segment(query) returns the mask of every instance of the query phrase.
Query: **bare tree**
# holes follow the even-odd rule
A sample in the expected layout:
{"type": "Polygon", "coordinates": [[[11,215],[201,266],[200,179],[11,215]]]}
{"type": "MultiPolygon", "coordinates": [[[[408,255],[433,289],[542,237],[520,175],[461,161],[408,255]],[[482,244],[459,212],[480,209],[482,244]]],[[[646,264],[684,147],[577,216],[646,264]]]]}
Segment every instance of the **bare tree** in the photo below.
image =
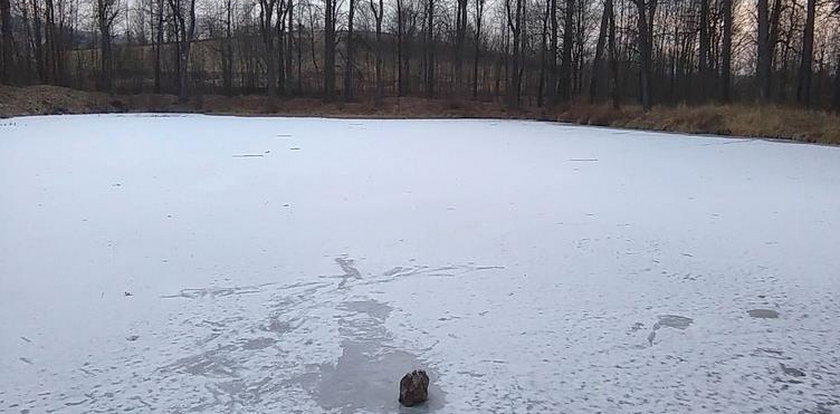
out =
{"type": "Polygon", "coordinates": [[[277,3],[276,12],[277,14],[275,26],[275,30],[277,34],[276,51],[277,56],[275,61],[276,75],[273,79],[277,84],[277,93],[285,95],[286,91],[286,48],[287,44],[286,39],[286,18],[291,4],[291,0],[288,3],[284,0],[279,0],[277,3]]]}
{"type": "Polygon", "coordinates": [[[264,49],[263,58],[266,67],[268,80],[267,85],[267,92],[270,104],[273,104],[277,97],[277,57],[274,47],[274,9],[277,3],[277,0],[259,0],[259,25],[260,33],[264,49]]]}
{"type": "Polygon", "coordinates": [[[512,37],[512,72],[509,77],[508,96],[508,104],[514,107],[518,107],[521,102],[521,82],[522,78],[521,63],[521,40],[523,16],[523,2],[526,0],[505,0],[505,14],[507,21],[507,26],[511,33],[512,37]],[[513,2],[515,10],[510,9],[513,2]]]}
{"type": "Polygon", "coordinates": [[[37,70],[39,81],[45,83],[49,81],[45,61],[45,55],[42,38],[42,31],[41,8],[38,0],[31,0],[31,4],[33,17],[33,33],[32,40],[34,44],[34,58],[37,70]]]}
{"type": "Polygon", "coordinates": [[[698,61],[700,81],[699,84],[699,97],[701,101],[705,101],[706,99],[710,83],[710,70],[709,66],[711,42],[710,35],[710,13],[709,0],[700,0],[701,5],[700,7],[699,40],[699,54],[698,61]]]}
{"type": "Polygon", "coordinates": [[[729,102],[731,99],[731,94],[732,54],[732,41],[733,19],[733,0],[722,0],[721,5],[723,17],[723,35],[721,50],[721,98],[723,102],[729,102]]]}
{"type": "Polygon", "coordinates": [[[156,93],[161,93],[161,57],[164,35],[164,0],[155,0],[154,2],[156,23],[155,28],[155,41],[153,45],[154,53],[154,88],[156,93]]]}
{"type": "Polygon", "coordinates": [[[559,97],[566,102],[571,97],[572,89],[572,44],[574,40],[574,10],[575,0],[566,0],[564,12],[563,39],[560,74],[560,81],[558,87],[559,97]]]}
{"type": "Polygon", "coordinates": [[[477,98],[478,92],[478,72],[481,47],[482,25],[484,14],[484,9],[486,0],[474,0],[473,18],[474,22],[474,48],[473,71],[473,85],[472,94],[473,98],[477,98]]]}
{"type": "Polygon", "coordinates": [[[552,103],[556,102],[558,94],[557,93],[558,82],[557,69],[558,35],[559,29],[557,13],[557,0],[549,0],[550,16],[549,18],[550,22],[549,59],[549,69],[548,84],[551,86],[548,88],[549,94],[549,99],[552,103]]]}
{"type": "MultiPolygon", "coordinates": [[[[396,26],[396,61],[397,83],[397,96],[406,96],[412,92],[412,53],[415,49],[415,36],[418,29],[418,21],[421,18],[418,5],[423,1],[401,0],[395,0],[396,9],[395,12],[396,26]]],[[[424,48],[421,60],[425,60],[427,54],[424,48]]],[[[424,67],[422,76],[427,76],[424,67]]],[[[425,17],[421,21],[426,22],[425,17]]],[[[424,42],[428,39],[424,36],[424,42]]]]}
{"type": "Polygon", "coordinates": [[[435,45],[435,0],[426,0],[426,33],[424,49],[425,62],[426,66],[425,77],[425,86],[427,97],[434,97],[435,93],[435,45]]]}
{"type": "Polygon", "coordinates": [[[602,62],[607,40],[607,35],[610,19],[608,14],[609,10],[605,1],[601,19],[599,33],[596,46],[595,54],[592,66],[593,68],[590,81],[589,96],[590,103],[596,101],[597,88],[600,78],[602,78],[602,62]]]}
{"type": "Polygon", "coordinates": [[[11,13],[11,5],[9,0],[0,0],[0,25],[2,25],[2,39],[0,42],[0,67],[0,83],[10,83],[12,68],[15,67],[15,57],[13,33],[11,13]]]}
{"type": "Polygon", "coordinates": [[[613,0],[605,0],[605,8],[607,11],[609,21],[608,36],[609,63],[611,78],[610,87],[612,99],[612,105],[614,109],[618,109],[620,105],[619,84],[618,59],[618,54],[616,46],[616,29],[614,7],[613,0]]]}
{"type": "Polygon", "coordinates": [[[188,67],[189,67],[191,46],[195,35],[195,25],[196,19],[195,0],[168,0],[172,14],[176,43],[179,93],[178,94],[180,102],[186,102],[189,96],[188,84],[189,80],[188,67]]]}
{"type": "Polygon", "coordinates": [[[545,86],[548,68],[547,65],[547,44],[548,38],[550,10],[551,6],[551,0],[546,0],[543,12],[540,16],[541,31],[540,32],[540,50],[539,54],[540,68],[538,84],[538,92],[537,103],[538,107],[542,107],[545,102],[545,86]]]}
{"type": "Polygon", "coordinates": [[[759,88],[759,98],[766,103],[770,98],[770,82],[771,50],[769,34],[768,0],[758,0],[757,13],[757,20],[758,42],[756,75],[759,88]]]}
{"type": "Polygon", "coordinates": [[[656,0],[633,0],[636,6],[638,15],[637,22],[637,32],[639,54],[639,58],[641,66],[640,71],[640,88],[639,97],[644,110],[650,110],[652,106],[651,89],[651,68],[652,64],[651,25],[648,15],[652,16],[656,6],[656,0]]]}
{"type": "Polygon", "coordinates": [[[402,97],[405,93],[404,62],[403,64],[405,29],[406,11],[403,5],[404,0],[396,0],[396,21],[397,31],[396,35],[397,63],[397,96],[402,97]]]}
{"type": "Polygon", "coordinates": [[[833,108],[836,112],[840,112],[840,52],[838,52],[836,61],[835,80],[834,91],[833,104],[833,108]]]}
{"type": "Polygon", "coordinates": [[[292,82],[293,65],[294,45],[294,34],[295,30],[294,13],[295,8],[294,5],[294,0],[288,0],[286,11],[288,21],[287,26],[285,48],[285,55],[286,59],[284,72],[285,76],[285,82],[291,84],[292,82]]]}
{"type": "Polygon", "coordinates": [[[238,3],[234,0],[203,0],[199,9],[195,0],[90,0],[0,0],[0,81],[37,82],[103,90],[173,91],[184,101],[189,92],[215,91],[252,93],[262,90],[273,100],[289,92],[335,98],[338,66],[343,70],[343,98],[350,100],[374,90],[377,103],[387,95],[433,97],[445,90],[451,98],[494,94],[511,106],[548,105],[586,95],[592,103],[608,99],[617,107],[624,98],[635,98],[648,110],[654,103],[669,104],[707,100],[737,101],[736,92],[756,84],[762,102],[775,101],[829,109],[840,80],[836,29],[838,22],[828,5],[817,0],[758,0],[758,25],[737,17],[748,11],[733,0],[635,0],[617,3],[613,0],[556,0],[504,0],[497,2],[492,15],[485,16],[486,0],[364,0],[366,5],[355,0],[258,0],[238,3]],[[79,14],[79,4],[90,5],[90,13],[79,14]],[[342,24],[341,36],[336,32],[339,19],[342,24]],[[342,62],[335,64],[339,49],[342,62]],[[194,42],[201,35],[201,47],[194,42]],[[603,9],[594,9],[602,1],[603,9]]]}
{"type": "Polygon", "coordinates": [[[233,31],[233,22],[234,4],[233,0],[224,0],[224,13],[225,37],[223,43],[222,57],[223,67],[223,86],[226,96],[232,96],[233,80],[233,43],[232,39],[233,31]]]}
{"type": "Polygon", "coordinates": [[[346,48],[344,70],[344,95],[345,101],[351,101],[353,97],[353,78],[352,80],[354,60],[353,62],[354,44],[354,18],[356,6],[356,0],[349,0],[348,24],[347,33],[347,37],[345,41],[346,48]]]}
{"type": "Polygon", "coordinates": [[[375,0],[369,0],[369,5],[375,21],[376,40],[375,49],[375,71],[376,97],[377,103],[381,100],[384,95],[384,84],[382,70],[383,63],[382,54],[382,50],[383,46],[382,41],[382,24],[384,13],[383,0],[378,0],[378,5],[375,0]]]}
{"type": "Polygon", "coordinates": [[[454,72],[455,92],[460,95],[465,89],[463,83],[463,58],[466,38],[468,9],[468,0],[456,0],[456,16],[455,20],[456,24],[455,52],[454,61],[454,72]]]}
{"type": "Polygon", "coordinates": [[[807,107],[811,106],[811,90],[812,68],[814,37],[814,31],[816,8],[816,0],[807,0],[806,20],[803,37],[803,43],[801,61],[797,91],[797,98],[799,102],[807,107]]]}
{"type": "MultiPolygon", "coordinates": [[[[836,66],[835,70],[834,93],[832,106],[835,112],[840,113],[840,48],[835,45],[836,51],[835,49],[836,57],[835,62],[836,66]]],[[[840,15],[840,0],[835,0],[835,7],[832,14],[836,15],[840,15]]]]}
{"type": "Polygon", "coordinates": [[[113,66],[112,51],[113,25],[120,12],[120,5],[117,0],[96,0],[96,15],[97,25],[100,35],[100,44],[101,48],[100,53],[100,83],[100,89],[109,92],[113,92],[113,84],[112,80],[113,66]]]}
{"type": "Polygon", "coordinates": [[[45,42],[46,52],[45,56],[47,80],[54,84],[60,84],[60,80],[59,76],[61,63],[60,64],[61,56],[59,49],[59,43],[57,38],[55,4],[55,0],[45,0],[44,17],[45,15],[45,42]]]}
{"type": "Polygon", "coordinates": [[[221,0],[212,10],[213,15],[207,20],[207,35],[212,39],[217,39],[219,40],[211,43],[211,48],[215,53],[219,63],[221,71],[222,83],[222,90],[225,96],[231,96],[233,92],[233,52],[234,46],[233,42],[234,20],[234,16],[236,5],[235,0],[221,0]]]}
{"type": "Polygon", "coordinates": [[[325,0],[325,7],[324,12],[325,16],[324,37],[324,100],[333,100],[335,93],[335,48],[336,44],[335,40],[336,18],[336,0],[325,0]]]}

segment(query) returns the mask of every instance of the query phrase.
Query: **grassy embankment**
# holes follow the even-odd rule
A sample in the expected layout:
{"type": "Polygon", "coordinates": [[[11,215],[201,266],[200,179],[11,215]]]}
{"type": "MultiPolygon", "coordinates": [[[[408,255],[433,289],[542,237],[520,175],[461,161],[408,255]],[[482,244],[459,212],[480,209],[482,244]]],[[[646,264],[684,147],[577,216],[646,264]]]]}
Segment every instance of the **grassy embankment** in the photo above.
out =
{"type": "Polygon", "coordinates": [[[190,112],[214,114],[397,118],[449,118],[466,117],[552,120],[581,124],[661,131],[787,139],[808,142],[840,145],[840,115],[789,107],[746,105],[660,106],[646,113],[636,106],[625,106],[616,111],[607,105],[576,104],[553,108],[529,108],[512,110],[497,102],[483,102],[423,99],[419,98],[385,98],[378,106],[372,102],[346,103],[339,102],[325,103],[315,98],[299,98],[280,100],[270,108],[264,96],[249,96],[227,97],[212,95],[193,99],[187,104],[179,104],[173,95],[110,95],[51,86],[12,87],[0,85],[0,117],[27,115],[68,113],[137,112],[190,112]]]}

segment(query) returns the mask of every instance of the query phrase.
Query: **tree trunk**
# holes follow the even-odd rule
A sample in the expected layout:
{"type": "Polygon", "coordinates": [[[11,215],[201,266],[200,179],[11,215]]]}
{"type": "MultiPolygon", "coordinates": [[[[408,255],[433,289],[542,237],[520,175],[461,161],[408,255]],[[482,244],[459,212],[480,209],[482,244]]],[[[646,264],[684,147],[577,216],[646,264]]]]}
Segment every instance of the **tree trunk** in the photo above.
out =
{"type": "Polygon", "coordinates": [[[45,62],[46,66],[47,82],[51,84],[56,84],[58,80],[56,71],[57,63],[57,55],[55,33],[55,25],[54,0],[45,0],[45,6],[44,10],[45,16],[45,45],[46,49],[45,58],[46,56],[45,62]]]}
{"type": "MultiPolygon", "coordinates": [[[[294,11],[294,0],[288,0],[287,12],[288,18],[286,42],[286,63],[285,78],[287,84],[292,85],[294,39],[293,35],[295,26],[293,21],[294,11]]],[[[289,89],[291,89],[290,85],[289,89]]]]}
{"type": "Polygon", "coordinates": [[[260,20],[260,32],[264,48],[263,57],[266,66],[267,76],[267,92],[269,105],[273,105],[277,97],[277,75],[276,62],[277,56],[274,49],[273,15],[275,4],[275,0],[260,0],[259,4],[260,6],[259,16],[260,20]]]}
{"type": "Polygon", "coordinates": [[[286,51],[285,28],[286,21],[285,16],[287,10],[285,0],[279,0],[277,4],[277,9],[276,30],[277,34],[276,45],[277,60],[276,65],[277,75],[276,79],[277,85],[277,91],[278,95],[285,95],[286,91],[286,76],[285,55],[286,51]]]}
{"type": "Polygon", "coordinates": [[[100,25],[101,35],[101,76],[100,80],[102,84],[102,89],[101,90],[109,93],[113,93],[113,86],[111,74],[112,74],[111,53],[111,37],[109,28],[102,28],[100,25]]]}
{"type": "Polygon", "coordinates": [[[807,0],[806,22],[804,30],[801,63],[799,71],[799,80],[797,90],[797,97],[799,102],[807,107],[811,106],[811,90],[812,68],[815,16],[816,0],[807,0]]]}
{"type": "Polygon", "coordinates": [[[507,93],[509,105],[513,107],[519,107],[521,96],[521,78],[522,73],[520,69],[521,59],[521,40],[520,38],[522,26],[522,8],[523,0],[507,0],[505,1],[507,22],[512,36],[512,69],[508,76],[509,80],[509,85],[507,93]],[[511,10],[511,1],[515,1],[515,11],[511,10]]]}
{"type": "Polygon", "coordinates": [[[303,29],[301,21],[299,19],[298,24],[297,49],[297,92],[299,95],[303,93],[302,86],[302,37],[303,29]]]}
{"type": "Polygon", "coordinates": [[[381,37],[382,39],[382,22],[384,15],[384,7],[383,0],[378,0],[378,8],[374,0],[370,0],[369,4],[375,20],[376,32],[375,59],[376,59],[375,66],[376,99],[377,104],[380,103],[384,95],[384,82],[382,76],[382,65],[383,67],[382,51],[383,47],[381,37]]]}
{"type": "Polygon", "coordinates": [[[557,87],[559,82],[557,70],[558,34],[559,28],[557,14],[557,0],[550,0],[550,23],[549,58],[549,74],[547,82],[549,86],[549,99],[552,103],[556,103],[558,95],[557,87]]]}
{"type": "Polygon", "coordinates": [[[638,10],[638,32],[640,60],[641,65],[640,74],[640,100],[644,110],[648,112],[652,107],[650,78],[651,74],[651,53],[650,30],[647,14],[647,6],[644,0],[634,0],[638,10]]]}
{"type": "Polygon", "coordinates": [[[182,0],[190,2],[185,11],[181,0],[168,0],[171,8],[176,38],[177,61],[179,100],[182,103],[186,103],[189,97],[189,76],[188,71],[190,59],[191,44],[194,38],[196,17],[195,10],[195,0],[182,0]]]}
{"type": "Polygon", "coordinates": [[[427,19],[427,26],[426,61],[426,93],[429,98],[433,98],[435,95],[435,51],[435,33],[434,26],[435,4],[434,0],[428,0],[427,19]]]}
{"type": "Polygon", "coordinates": [[[181,67],[180,60],[182,45],[179,34],[177,29],[173,29],[175,40],[172,50],[173,54],[172,56],[172,60],[174,67],[174,78],[170,80],[172,83],[174,90],[178,90],[180,82],[181,74],[181,67]]]}
{"type": "Polygon", "coordinates": [[[701,0],[699,44],[699,57],[698,61],[700,81],[698,86],[700,86],[698,96],[701,102],[706,100],[709,89],[710,78],[709,69],[710,44],[709,21],[709,0],[701,0]]]}
{"type": "Polygon", "coordinates": [[[543,107],[544,103],[544,94],[547,64],[547,59],[546,54],[547,54],[548,18],[550,14],[550,8],[551,2],[548,0],[545,8],[544,13],[541,17],[542,21],[540,48],[540,67],[538,85],[538,90],[537,107],[543,107]]]}
{"type": "Polygon", "coordinates": [[[620,105],[619,86],[618,59],[618,53],[616,47],[616,30],[613,1],[611,0],[605,0],[605,8],[609,10],[608,13],[609,19],[608,40],[610,74],[611,80],[610,85],[612,100],[612,105],[614,109],[619,109],[620,105]]]}
{"type": "Polygon", "coordinates": [[[781,27],[780,22],[783,6],[782,0],[774,0],[770,10],[769,25],[769,39],[771,75],[772,78],[772,71],[774,66],[776,55],[776,48],[779,42],[779,36],[781,27]]]}
{"type": "Polygon", "coordinates": [[[721,5],[723,13],[723,35],[721,55],[722,59],[721,66],[721,97],[722,101],[727,103],[731,101],[731,82],[732,42],[733,16],[733,7],[732,0],[722,0],[721,5]]]}
{"type": "Polygon", "coordinates": [[[33,13],[33,27],[34,49],[36,67],[38,74],[38,80],[43,83],[47,83],[46,66],[44,60],[44,56],[42,40],[42,27],[40,6],[38,0],[33,0],[31,1],[33,13]]]}
{"type": "Polygon", "coordinates": [[[16,65],[15,62],[15,57],[10,0],[0,0],[0,25],[2,25],[2,40],[0,43],[0,83],[6,83],[8,84],[12,82],[12,74],[16,65]]]}
{"type": "Polygon", "coordinates": [[[478,74],[480,54],[480,24],[481,23],[477,24],[475,43],[474,47],[473,70],[473,74],[472,95],[473,99],[477,99],[478,93],[478,82],[479,84],[478,74]]]}
{"type": "Polygon", "coordinates": [[[355,7],[356,5],[355,0],[349,0],[348,26],[348,30],[346,42],[346,49],[344,71],[344,97],[345,101],[351,101],[353,96],[353,87],[352,74],[354,62],[353,63],[354,43],[354,23],[355,7]]]}
{"type": "Polygon", "coordinates": [[[404,22],[403,5],[402,0],[396,0],[397,22],[397,93],[398,97],[402,97],[404,94],[404,83],[403,62],[404,44],[403,46],[404,32],[404,22]]]}
{"type": "Polygon", "coordinates": [[[31,59],[32,47],[32,41],[33,37],[32,32],[32,27],[30,23],[28,4],[24,1],[21,8],[21,15],[22,23],[25,29],[25,39],[21,45],[22,50],[19,51],[21,60],[17,61],[20,65],[19,69],[19,80],[23,82],[30,82],[33,77],[32,58],[31,59]]]}
{"type": "Polygon", "coordinates": [[[110,93],[113,93],[112,71],[113,73],[112,50],[112,26],[118,12],[116,3],[112,0],[97,0],[96,5],[96,16],[98,27],[100,34],[100,90],[110,93]]]}
{"type": "Polygon", "coordinates": [[[328,101],[333,100],[335,93],[335,4],[335,0],[325,0],[325,17],[324,40],[324,99],[328,101]]]}
{"type": "Polygon", "coordinates": [[[224,85],[224,89],[226,96],[232,96],[233,83],[232,81],[233,71],[232,24],[232,15],[233,9],[232,4],[232,0],[226,0],[225,8],[226,12],[224,50],[224,68],[225,68],[223,81],[224,85]]]}
{"type": "Polygon", "coordinates": [[[606,42],[607,32],[609,24],[608,8],[605,2],[601,20],[598,38],[597,40],[595,54],[592,66],[593,66],[591,75],[589,91],[589,99],[590,103],[594,103],[597,95],[597,86],[602,74],[601,65],[604,50],[606,42]]]}
{"type": "Polygon", "coordinates": [[[573,36],[574,24],[574,10],[575,0],[566,0],[564,15],[563,40],[560,75],[560,83],[558,87],[559,96],[563,101],[567,101],[571,98],[572,78],[572,45],[574,40],[573,36]]]}
{"type": "Polygon", "coordinates": [[[770,98],[770,77],[771,53],[769,33],[768,0],[758,0],[757,10],[758,18],[757,26],[758,34],[757,67],[757,80],[759,91],[759,99],[763,102],[768,102],[770,98]]]}
{"type": "Polygon", "coordinates": [[[463,59],[466,36],[467,24],[467,16],[468,0],[457,0],[456,15],[456,31],[454,65],[454,84],[452,89],[460,96],[464,90],[463,73],[463,59]]]}
{"type": "Polygon", "coordinates": [[[840,113],[840,53],[838,53],[836,61],[835,77],[834,82],[834,90],[833,107],[834,111],[840,113]]]}
{"type": "Polygon", "coordinates": [[[475,14],[474,18],[475,22],[474,50],[473,69],[473,86],[472,95],[475,100],[478,94],[478,73],[480,54],[481,36],[481,32],[485,1],[486,0],[474,0],[475,10],[474,8],[475,14]]]}
{"type": "Polygon", "coordinates": [[[163,42],[164,4],[164,0],[157,0],[157,21],[156,34],[154,66],[154,85],[155,93],[161,93],[161,53],[163,42]]]}
{"type": "MultiPolygon", "coordinates": [[[[767,61],[768,59],[767,74],[767,101],[773,100],[773,86],[775,73],[776,55],[776,49],[779,42],[781,12],[783,8],[782,4],[782,0],[774,0],[769,12],[768,46],[767,61]]],[[[778,86],[782,86],[780,81],[778,86]]]]}

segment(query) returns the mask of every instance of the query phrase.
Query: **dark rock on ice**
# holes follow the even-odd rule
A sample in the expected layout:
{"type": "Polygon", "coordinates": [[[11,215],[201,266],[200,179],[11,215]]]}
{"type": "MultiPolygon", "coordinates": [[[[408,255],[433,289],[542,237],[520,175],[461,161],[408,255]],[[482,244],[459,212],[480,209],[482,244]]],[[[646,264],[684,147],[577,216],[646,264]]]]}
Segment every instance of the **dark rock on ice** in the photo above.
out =
{"type": "Polygon", "coordinates": [[[400,389],[399,402],[403,405],[409,407],[422,403],[428,399],[428,392],[429,378],[424,370],[414,370],[403,377],[400,382],[400,389]]]}

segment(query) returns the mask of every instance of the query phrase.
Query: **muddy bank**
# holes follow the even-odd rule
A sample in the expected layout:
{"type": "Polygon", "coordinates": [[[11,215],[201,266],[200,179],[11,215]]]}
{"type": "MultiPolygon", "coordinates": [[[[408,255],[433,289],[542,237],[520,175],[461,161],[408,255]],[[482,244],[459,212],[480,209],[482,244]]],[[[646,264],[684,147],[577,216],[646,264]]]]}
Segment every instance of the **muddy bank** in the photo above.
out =
{"type": "Polygon", "coordinates": [[[137,112],[190,113],[247,116],[301,116],[343,118],[483,118],[540,120],[654,131],[779,139],[836,145],[840,143],[840,115],[788,107],[743,105],[661,106],[646,112],[636,105],[628,104],[617,110],[607,105],[576,102],[550,107],[524,106],[515,110],[498,101],[477,101],[454,99],[431,99],[411,97],[385,98],[378,103],[369,100],[356,102],[326,102],[317,98],[284,98],[272,103],[263,95],[224,96],[218,95],[201,95],[192,97],[188,102],[180,103],[175,95],[153,94],[111,95],[46,85],[14,87],[0,85],[0,118],[31,115],[137,112]]]}

